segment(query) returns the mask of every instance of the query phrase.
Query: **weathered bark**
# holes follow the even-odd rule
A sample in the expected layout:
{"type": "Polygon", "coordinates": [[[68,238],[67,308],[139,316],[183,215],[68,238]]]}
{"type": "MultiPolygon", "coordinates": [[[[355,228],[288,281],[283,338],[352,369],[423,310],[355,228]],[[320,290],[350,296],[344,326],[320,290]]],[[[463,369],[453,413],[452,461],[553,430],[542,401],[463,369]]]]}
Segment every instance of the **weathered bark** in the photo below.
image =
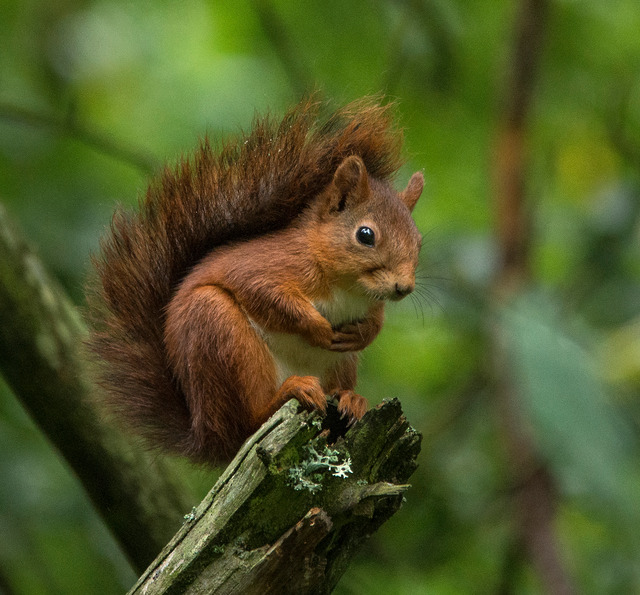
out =
{"type": "Polygon", "coordinates": [[[290,401],[267,422],[244,446],[208,495],[188,518],[184,525],[131,590],[130,595],[217,593],[222,594],[321,594],[330,592],[363,542],[401,506],[407,480],[415,468],[421,437],[408,423],[397,400],[384,403],[367,413],[362,420],[334,441],[333,435],[343,434],[346,428],[332,405],[324,420],[318,413],[298,412],[298,402],[290,401]]]}
{"type": "Polygon", "coordinates": [[[94,398],[95,389],[88,379],[87,364],[82,355],[82,346],[86,336],[86,329],[78,312],[59,286],[48,276],[42,264],[8,219],[5,209],[0,204],[0,371],[14,393],[31,416],[73,469],[135,568],[142,571],[164,546],[179,526],[183,516],[193,502],[172,474],[151,455],[131,445],[103,416],[94,398]]]}

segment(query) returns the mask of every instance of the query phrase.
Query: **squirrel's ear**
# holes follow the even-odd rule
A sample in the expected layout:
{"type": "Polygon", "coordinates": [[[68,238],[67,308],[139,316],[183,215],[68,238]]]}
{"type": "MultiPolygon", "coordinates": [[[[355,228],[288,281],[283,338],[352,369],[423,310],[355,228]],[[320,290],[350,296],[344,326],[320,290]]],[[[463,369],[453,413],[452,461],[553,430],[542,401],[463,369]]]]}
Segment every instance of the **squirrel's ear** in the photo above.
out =
{"type": "Polygon", "coordinates": [[[424,175],[420,172],[415,172],[409,181],[407,187],[400,193],[400,197],[410,211],[412,211],[423,190],[424,182],[424,175]]]}
{"type": "Polygon", "coordinates": [[[359,156],[352,155],[344,159],[337,169],[334,175],[333,183],[338,193],[338,204],[333,206],[339,211],[343,210],[347,202],[347,198],[353,198],[357,201],[367,196],[368,192],[368,182],[366,168],[362,160],[359,156]]]}

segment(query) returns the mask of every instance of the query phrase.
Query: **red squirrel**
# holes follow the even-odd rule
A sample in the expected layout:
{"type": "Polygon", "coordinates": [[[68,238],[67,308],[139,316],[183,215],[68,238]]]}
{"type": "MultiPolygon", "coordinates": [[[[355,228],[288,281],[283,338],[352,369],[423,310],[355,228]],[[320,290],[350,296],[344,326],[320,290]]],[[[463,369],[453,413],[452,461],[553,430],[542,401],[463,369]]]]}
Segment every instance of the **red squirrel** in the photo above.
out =
{"type": "Polygon", "coordinates": [[[410,214],[424,187],[422,173],[415,173],[404,190],[398,194],[388,181],[400,166],[401,133],[394,128],[388,107],[368,98],[339,110],[325,120],[318,118],[319,105],[310,100],[297,105],[278,123],[269,118],[256,119],[252,131],[227,144],[216,154],[206,140],[192,159],[183,159],[175,170],[168,169],[150,187],[136,214],[117,210],[96,260],[98,284],[90,300],[94,325],[89,345],[105,365],[102,379],[113,405],[133,426],[157,444],[201,462],[216,464],[228,461],[251,434],[289,399],[296,398],[304,408],[325,411],[327,394],[338,399],[338,410],[352,422],[360,418],[367,409],[366,399],[355,393],[358,353],[372,342],[382,327],[385,301],[402,299],[414,289],[421,236],[410,214]]]}

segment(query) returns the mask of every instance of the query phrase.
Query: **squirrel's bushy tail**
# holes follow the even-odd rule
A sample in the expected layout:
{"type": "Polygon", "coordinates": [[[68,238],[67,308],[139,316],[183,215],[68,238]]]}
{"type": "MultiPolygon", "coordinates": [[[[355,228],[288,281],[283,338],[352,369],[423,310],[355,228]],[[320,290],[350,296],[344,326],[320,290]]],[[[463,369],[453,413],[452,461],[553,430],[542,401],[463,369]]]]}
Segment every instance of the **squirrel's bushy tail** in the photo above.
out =
{"type": "Polygon", "coordinates": [[[136,212],[116,211],[108,234],[102,240],[100,253],[94,260],[98,274],[89,294],[92,333],[88,344],[103,366],[101,380],[112,406],[134,429],[150,438],[151,442],[198,460],[199,456],[190,441],[190,413],[166,361],[163,336],[166,307],[180,279],[208,252],[224,242],[259,235],[288,225],[330,181],[339,163],[350,154],[360,155],[372,177],[389,178],[400,166],[401,133],[393,127],[389,107],[368,98],[350,105],[321,120],[318,116],[321,106],[309,99],[289,111],[280,123],[269,117],[256,119],[251,132],[225,144],[216,153],[206,139],[192,158],[183,158],[174,169],[167,168],[151,185],[136,212]]]}

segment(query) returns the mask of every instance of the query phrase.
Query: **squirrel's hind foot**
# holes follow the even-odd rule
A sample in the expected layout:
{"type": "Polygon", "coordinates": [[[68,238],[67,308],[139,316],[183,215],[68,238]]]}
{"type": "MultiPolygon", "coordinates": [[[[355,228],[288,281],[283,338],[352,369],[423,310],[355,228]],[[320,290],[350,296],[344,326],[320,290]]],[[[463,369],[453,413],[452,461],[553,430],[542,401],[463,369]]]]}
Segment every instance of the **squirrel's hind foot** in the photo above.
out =
{"type": "Polygon", "coordinates": [[[318,378],[314,376],[294,376],[287,377],[277,392],[275,400],[282,404],[292,398],[296,399],[306,409],[310,411],[318,410],[324,413],[326,411],[327,401],[324,391],[318,378]]]}
{"type": "Polygon", "coordinates": [[[363,417],[368,408],[368,403],[365,398],[351,390],[340,390],[335,393],[335,396],[338,400],[338,411],[341,415],[341,417],[348,420],[348,425],[350,426],[363,417]]]}

